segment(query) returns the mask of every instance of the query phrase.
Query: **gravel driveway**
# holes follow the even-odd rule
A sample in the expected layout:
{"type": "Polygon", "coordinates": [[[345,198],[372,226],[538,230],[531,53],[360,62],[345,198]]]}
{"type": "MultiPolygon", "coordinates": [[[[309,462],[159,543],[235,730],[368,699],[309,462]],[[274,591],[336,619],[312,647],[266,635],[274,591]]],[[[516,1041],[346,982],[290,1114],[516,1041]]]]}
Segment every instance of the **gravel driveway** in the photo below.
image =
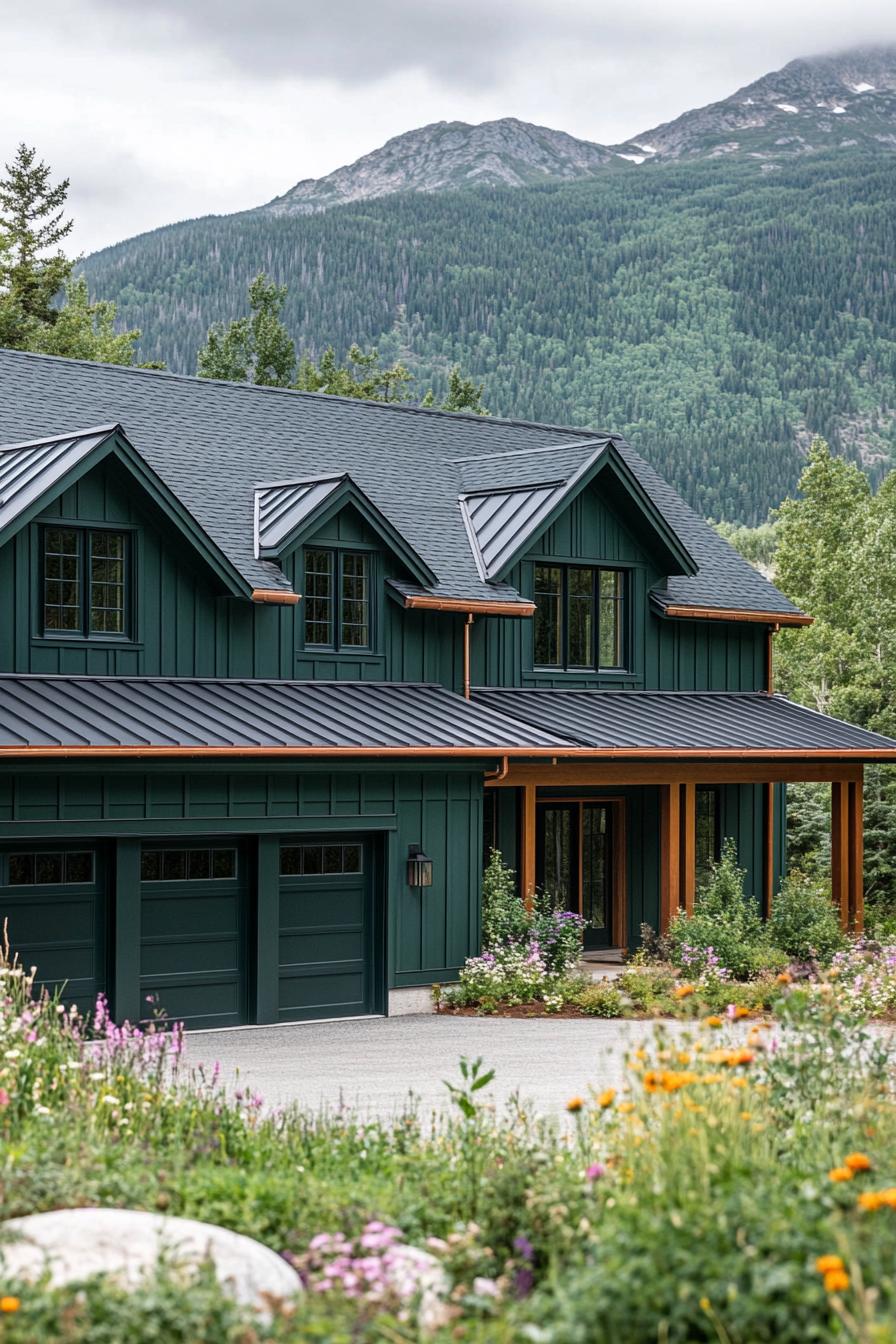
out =
{"type": "Polygon", "coordinates": [[[497,1075],[487,1094],[499,1106],[517,1092],[544,1114],[562,1112],[568,1097],[621,1082],[623,1074],[622,1058],[627,1045],[641,1041],[653,1031],[649,1023],[624,1021],[478,1018],[423,1015],[189,1033],[185,1055],[189,1064],[221,1065],[222,1077],[261,1094],[268,1106],[297,1102],[314,1110],[342,1103],[366,1115],[388,1118],[398,1113],[413,1093],[425,1112],[447,1106],[444,1079],[457,1080],[459,1058],[481,1056],[497,1075]]]}

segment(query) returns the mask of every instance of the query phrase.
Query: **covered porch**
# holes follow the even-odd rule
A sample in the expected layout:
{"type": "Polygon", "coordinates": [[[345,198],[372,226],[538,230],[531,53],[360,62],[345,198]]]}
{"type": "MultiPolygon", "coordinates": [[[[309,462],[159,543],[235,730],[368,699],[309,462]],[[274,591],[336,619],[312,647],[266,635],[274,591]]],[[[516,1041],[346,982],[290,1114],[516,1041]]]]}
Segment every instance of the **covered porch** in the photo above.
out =
{"type": "Polygon", "coordinates": [[[728,834],[735,838],[755,895],[767,916],[785,868],[786,784],[802,781],[830,786],[831,887],[843,928],[859,932],[863,926],[863,774],[866,761],[896,762],[896,742],[764,693],[687,693],[552,691],[479,692],[491,706],[591,750],[587,753],[526,762],[510,760],[485,785],[499,802],[492,805],[514,856],[523,898],[529,903],[537,889],[559,885],[563,900],[592,922],[592,948],[632,947],[641,922],[665,931],[677,910],[693,911],[699,875],[728,834]],[[714,826],[713,854],[708,852],[708,830],[714,826]],[[707,799],[714,799],[711,822],[707,822],[707,799]],[[556,840],[559,822],[565,827],[561,841],[556,840]]]}

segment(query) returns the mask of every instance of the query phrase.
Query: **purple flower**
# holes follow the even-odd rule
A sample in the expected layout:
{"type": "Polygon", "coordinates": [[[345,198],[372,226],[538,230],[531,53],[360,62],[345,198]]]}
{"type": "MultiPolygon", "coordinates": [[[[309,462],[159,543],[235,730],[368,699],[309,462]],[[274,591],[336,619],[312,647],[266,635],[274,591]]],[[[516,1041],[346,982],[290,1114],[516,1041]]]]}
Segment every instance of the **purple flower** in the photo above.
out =
{"type": "Polygon", "coordinates": [[[532,1244],[525,1235],[518,1235],[514,1240],[513,1244],[514,1248],[525,1260],[530,1261],[534,1258],[534,1248],[532,1244]]]}
{"type": "Polygon", "coordinates": [[[606,1173],[606,1168],[603,1163],[597,1162],[590,1165],[587,1169],[585,1175],[589,1181],[593,1182],[603,1177],[606,1173]]]}

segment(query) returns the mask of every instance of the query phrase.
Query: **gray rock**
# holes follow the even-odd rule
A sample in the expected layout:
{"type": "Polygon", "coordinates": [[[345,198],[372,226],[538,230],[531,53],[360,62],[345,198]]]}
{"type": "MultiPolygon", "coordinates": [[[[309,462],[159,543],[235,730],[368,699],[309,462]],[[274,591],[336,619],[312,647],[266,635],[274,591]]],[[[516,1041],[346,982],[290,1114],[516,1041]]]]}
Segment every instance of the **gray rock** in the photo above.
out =
{"type": "Polygon", "coordinates": [[[140,1211],[102,1208],[76,1208],[32,1215],[3,1222],[2,1231],[16,1239],[0,1242],[0,1255],[7,1273],[29,1280],[36,1279],[48,1268],[52,1284],[59,1286],[102,1273],[112,1273],[129,1287],[135,1286],[156,1263],[162,1249],[177,1260],[192,1264],[211,1258],[220,1283],[241,1303],[264,1308],[266,1296],[289,1299],[302,1290],[301,1280],[292,1268],[271,1249],[250,1238],[205,1222],[140,1211]]]}

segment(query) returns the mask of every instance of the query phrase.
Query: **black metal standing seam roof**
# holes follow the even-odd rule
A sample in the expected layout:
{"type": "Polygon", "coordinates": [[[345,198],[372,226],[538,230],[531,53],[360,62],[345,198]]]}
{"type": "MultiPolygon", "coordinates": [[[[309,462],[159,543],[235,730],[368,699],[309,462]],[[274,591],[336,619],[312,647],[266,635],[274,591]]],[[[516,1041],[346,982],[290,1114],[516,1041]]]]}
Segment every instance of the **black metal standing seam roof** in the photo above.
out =
{"type": "Polygon", "coordinates": [[[495,752],[530,748],[555,749],[556,737],[436,686],[412,684],[20,675],[0,674],[0,754],[16,754],[30,749],[119,750],[123,749],[170,750],[344,750],[350,755],[354,752],[495,752]]]}
{"type": "Polygon", "coordinates": [[[303,481],[275,483],[258,487],[255,492],[255,555],[267,557],[276,556],[283,542],[301,522],[337,491],[347,476],[343,474],[303,481]]]}
{"type": "Polygon", "coordinates": [[[113,424],[55,438],[0,445],[0,535],[29,505],[42,498],[76,466],[116,430],[118,426],[113,424]]]}
{"type": "Polygon", "coordinates": [[[121,423],[130,441],[253,588],[289,588],[278,565],[254,553],[255,488],[262,482],[346,473],[439,578],[430,590],[435,596],[474,601],[523,601],[511,585],[485,581],[479,572],[457,501],[462,492],[531,483],[533,471],[552,479],[537,458],[550,462],[554,451],[567,479],[584,457],[610,438],[648,496],[701,568],[697,575],[671,578],[661,600],[706,607],[793,613],[798,610],[707,524],[621,439],[581,430],[229,383],[3,350],[0,354],[0,443],[67,433],[77,426],[121,423]]]}
{"type": "Polygon", "coordinates": [[[694,753],[768,754],[813,752],[819,754],[849,752],[872,759],[884,753],[896,761],[896,741],[819,713],[780,696],[759,692],[670,692],[476,688],[474,702],[545,732],[595,750],[624,754],[627,750],[645,754],[694,753]]]}

